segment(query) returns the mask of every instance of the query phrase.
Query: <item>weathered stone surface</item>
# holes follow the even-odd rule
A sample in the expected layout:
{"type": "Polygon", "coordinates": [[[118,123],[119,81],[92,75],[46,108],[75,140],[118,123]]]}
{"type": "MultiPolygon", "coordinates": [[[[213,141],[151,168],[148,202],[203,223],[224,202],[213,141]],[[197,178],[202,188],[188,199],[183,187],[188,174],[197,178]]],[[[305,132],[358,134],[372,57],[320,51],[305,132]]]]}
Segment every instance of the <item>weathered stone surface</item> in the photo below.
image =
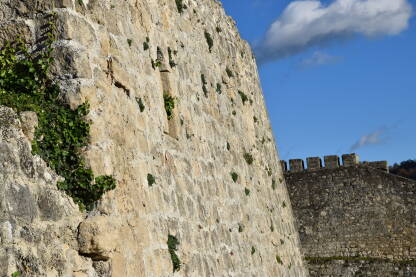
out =
{"type": "MultiPolygon", "coordinates": [[[[3,18],[34,19],[33,37],[40,38],[43,20],[39,10],[45,13],[53,9],[57,14],[58,40],[55,44],[55,65],[52,69],[55,79],[59,81],[65,98],[73,108],[87,100],[90,104],[91,142],[83,153],[96,175],[111,174],[117,179],[117,189],[106,194],[85,220],[63,195],[45,193],[43,185],[34,192],[29,188],[37,211],[24,220],[33,222],[24,230],[22,241],[40,250],[30,252],[38,270],[29,276],[137,276],[159,277],[174,276],[307,276],[300,254],[298,236],[293,223],[293,217],[270,126],[259,83],[255,60],[248,44],[241,39],[232,19],[225,15],[220,3],[212,0],[185,0],[186,7],[180,15],[174,0],[83,1],[25,1],[13,1],[3,5],[7,14],[3,18]],[[177,254],[182,264],[181,269],[174,274],[167,243],[169,233],[179,240],[177,254]],[[163,94],[174,96],[175,102],[172,119],[168,121],[163,94]],[[210,52],[205,32],[212,36],[213,44],[210,52]],[[42,222],[44,229],[35,228],[38,221],[42,222]],[[230,173],[234,172],[239,176],[235,182],[230,173]],[[154,177],[155,183],[149,184],[149,174],[154,177]],[[247,154],[254,159],[248,164],[247,154]],[[238,91],[247,95],[246,101],[238,91]]],[[[14,166],[0,172],[9,179],[13,174],[30,175],[24,172],[13,173],[14,168],[23,168],[13,145],[8,147],[14,166]]],[[[21,264],[21,256],[8,252],[3,255],[21,264]]],[[[46,167],[35,166],[34,178],[41,176],[39,172],[49,172],[46,167]]],[[[52,179],[44,182],[53,190],[57,177],[49,173],[52,179]]],[[[8,261],[7,274],[15,270],[14,264],[8,261]]],[[[33,208],[29,203],[24,213],[33,208]]],[[[30,184],[39,184],[35,178],[30,184]]]]}
{"type": "Polygon", "coordinates": [[[308,261],[309,265],[310,275],[320,277],[332,276],[337,277],[377,277],[398,277],[396,276],[405,277],[411,277],[415,276],[416,269],[416,265],[415,261],[398,261],[370,259],[359,260],[337,259],[326,261],[308,261]]]}
{"type": "Polygon", "coordinates": [[[115,251],[120,238],[119,234],[119,230],[114,222],[110,222],[109,217],[101,216],[94,216],[87,219],[80,224],[79,229],[78,236],[79,248],[80,252],[84,255],[89,256],[94,260],[103,260],[105,261],[109,259],[111,252],[115,251]]]}
{"type": "Polygon", "coordinates": [[[416,276],[416,182],[411,180],[390,174],[374,168],[362,165],[349,165],[341,168],[299,172],[295,173],[287,172],[285,175],[303,250],[309,266],[311,276],[328,277],[337,276],[341,277],[350,276],[416,276]]]}
{"type": "Polygon", "coordinates": [[[20,113],[21,127],[23,132],[30,142],[34,139],[34,134],[36,129],[38,125],[38,120],[37,116],[35,112],[25,111],[27,112],[24,112],[20,113]]]}
{"type": "Polygon", "coordinates": [[[22,125],[17,114],[10,109],[0,106],[0,259],[0,276],[8,276],[17,271],[25,273],[25,276],[72,276],[73,271],[84,270],[92,276],[96,276],[91,260],[80,256],[77,251],[77,228],[83,217],[78,208],[69,197],[57,190],[56,183],[60,177],[50,170],[40,158],[32,156],[30,143],[22,130],[22,125]],[[76,262],[70,257],[77,256],[76,262]]]}

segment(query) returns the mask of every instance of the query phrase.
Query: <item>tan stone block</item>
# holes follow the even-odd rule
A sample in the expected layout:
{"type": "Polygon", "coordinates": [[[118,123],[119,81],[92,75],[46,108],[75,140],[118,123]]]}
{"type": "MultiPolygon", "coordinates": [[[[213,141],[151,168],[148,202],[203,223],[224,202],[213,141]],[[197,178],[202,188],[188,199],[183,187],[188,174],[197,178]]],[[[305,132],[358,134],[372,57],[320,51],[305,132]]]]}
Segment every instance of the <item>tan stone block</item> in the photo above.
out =
{"type": "Polygon", "coordinates": [[[108,260],[111,256],[112,252],[116,250],[117,245],[120,238],[117,226],[112,222],[111,218],[103,216],[94,216],[87,219],[80,224],[79,228],[79,232],[78,239],[80,251],[82,253],[98,259],[108,260]]]}

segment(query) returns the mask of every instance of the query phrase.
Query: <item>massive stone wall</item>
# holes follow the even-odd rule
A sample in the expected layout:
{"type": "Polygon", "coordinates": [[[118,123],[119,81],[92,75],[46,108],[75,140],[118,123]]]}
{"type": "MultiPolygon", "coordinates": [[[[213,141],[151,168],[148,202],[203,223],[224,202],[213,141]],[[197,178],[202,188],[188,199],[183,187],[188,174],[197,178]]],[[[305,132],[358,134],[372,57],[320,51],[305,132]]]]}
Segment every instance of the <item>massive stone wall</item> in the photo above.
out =
{"type": "Polygon", "coordinates": [[[138,276],[307,276],[300,253],[290,202],[278,161],[275,145],[259,83],[255,60],[248,44],[241,39],[232,19],[225,14],[219,2],[211,0],[128,0],[124,1],[80,0],[1,0],[0,5],[1,43],[20,34],[34,43],[42,37],[42,27],[51,11],[55,11],[58,40],[54,43],[56,61],[52,71],[63,92],[63,96],[73,108],[87,100],[92,108],[87,118],[92,122],[90,144],[83,152],[89,165],[97,175],[114,175],[118,187],[105,195],[91,213],[81,213],[69,198],[55,188],[57,178],[38,157],[31,156],[29,139],[24,137],[19,128],[26,123],[26,116],[14,114],[10,109],[1,108],[14,123],[8,127],[14,129],[12,138],[1,137],[1,147],[12,150],[2,153],[4,166],[0,168],[2,216],[0,222],[2,227],[0,261],[0,275],[8,276],[17,270],[28,276],[111,276],[115,277],[138,276]],[[167,242],[169,233],[178,239],[177,254],[183,266],[174,274],[167,242]],[[164,93],[175,98],[173,116],[169,121],[164,105],[164,93]],[[29,177],[25,172],[26,160],[42,164],[29,177]],[[181,14],[176,3],[184,3],[181,14]],[[17,141],[22,141],[23,152],[19,150],[17,141]]]}
{"type": "MultiPolygon", "coordinates": [[[[286,172],[285,176],[300,236],[301,243],[311,276],[343,276],[416,276],[416,182],[408,179],[393,175],[387,172],[367,165],[359,164],[354,155],[348,155],[344,161],[344,166],[332,168],[311,168],[307,170],[286,172]]],[[[375,163],[371,165],[382,165],[385,163],[375,163]]]]}

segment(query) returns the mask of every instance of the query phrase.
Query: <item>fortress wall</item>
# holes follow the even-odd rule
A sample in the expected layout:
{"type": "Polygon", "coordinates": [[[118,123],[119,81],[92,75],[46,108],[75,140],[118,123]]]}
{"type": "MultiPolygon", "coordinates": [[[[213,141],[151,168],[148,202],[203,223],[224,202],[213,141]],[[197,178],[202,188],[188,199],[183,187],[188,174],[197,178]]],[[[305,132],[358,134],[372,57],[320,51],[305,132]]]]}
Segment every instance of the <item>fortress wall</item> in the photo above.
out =
{"type": "Polygon", "coordinates": [[[287,172],[285,176],[300,236],[302,248],[309,267],[311,276],[412,276],[416,275],[416,196],[416,181],[389,174],[383,171],[362,165],[298,172],[287,172]]]}
{"type": "MultiPolygon", "coordinates": [[[[57,13],[58,40],[55,44],[56,63],[52,71],[66,98],[73,108],[87,100],[90,104],[91,142],[83,154],[96,175],[111,174],[117,179],[117,189],[106,194],[93,212],[82,215],[74,206],[66,207],[63,214],[51,220],[49,236],[34,223],[12,223],[7,248],[2,245],[4,265],[1,274],[10,274],[24,265],[33,271],[29,276],[149,276],[307,276],[300,253],[298,237],[289,200],[259,82],[255,60],[248,44],[241,39],[232,19],[226,15],[219,2],[210,0],[183,0],[187,7],[179,14],[175,0],[144,0],[108,1],[89,0],[21,1],[1,1],[0,23],[8,28],[0,33],[2,41],[23,32],[27,39],[36,41],[40,36],[44,13],[52,10],[57,13]],[[183,266],[174,274],[167,243],[169,233],[179,240],[177,254],[183,266]],[[55,221],[64,222],[73,213],[74,229],[65,240],[60,236],[61,227],[53,225],[55,221]],[[164,93],[176,98],[172,117],[169,121],[164,105],[164,93]],[[21,236],[22,227],[37,233],[36,240],[28,240],[21,236]],[[66,249],[57,261],[48,245],[66,249]],[[155,184],[149,183],[149,176],[155,177],[155,184]],[[233,180],[231,173],[237,173],[237,180],[233,180]],[[45,254],[40,257],[40,244],[45,254]],[[210,36],[212,40],[211,50],[208,43],[210,36]]],[[[2,225],[17,217],[3,206],[2,225]]],[[[4,186],[11,186],[13,179],[8,171],[0,171],[4,186]]],[[[35,221],[43,226],[50,224],[41,217],[35,217],[35,221]]],[[[28,187],[29,183],[22,180],[19,185],[28,187]]],[[[5,203],[16,201],[5,196],[5,203]]],[[[60,192],[59,199],[69,199],[60,192]]],[[[50,179],[49,188],[57,182],[50,179]]],[[[35,210],[39,208],[36,200],[33,205],[35,210]]]]}
{"type": "Polygon", "coordinates": [[[280,165],[284,173],[285,172],[292,172],[312,171],[324,169],[332,169],[342,167],[347,167],[359,165],[363,165],[388,172],[389,170],[387,161],[372,161],[370,162],[366,161],[360,162],[360,159],[358,155],[354,153],[342,155],[342,162],[338,155],[332,155],[324,156],[323,162],[320,157],[306,157],[306,166],[303,159],[293,159],[289,160],[289,167],[287,162],[282,160],[280,161],[280,165]]]}

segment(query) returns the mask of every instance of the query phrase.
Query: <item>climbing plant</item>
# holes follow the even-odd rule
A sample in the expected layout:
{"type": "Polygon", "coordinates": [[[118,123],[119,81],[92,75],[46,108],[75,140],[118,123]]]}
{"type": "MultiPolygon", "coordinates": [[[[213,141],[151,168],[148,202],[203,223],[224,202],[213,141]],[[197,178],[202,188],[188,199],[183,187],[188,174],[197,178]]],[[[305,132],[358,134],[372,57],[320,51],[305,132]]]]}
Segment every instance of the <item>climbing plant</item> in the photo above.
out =
{"type": "Polygon", "coordinates": [[[206,31],[205,30],[204,35],[206,40],[209,48],[209,52],[211,53],[212,48],[214,44],[214,42],[212,38],[211,34],[206,31]]]}
{"type": "Polygon", "coordinates": [[[164,100],[164,104],[167,115],[168,120],[171,120],[173,117],[174,116],[173,111],[175,107],[175,98],[171,96],[166,92],[164,92],[163,96],[164,100]]]}
{"type": "Polygon", "coordinates": [[[230,174],[232,178],[233,181],[236,182],[237,182],[238,178],[238,174],[235,172],[231,172],[230,174]]]}
{"type": "Polygon", "coordinates": [[[178,239],[174,236],[170,234],[169,233],[167,243],[173,266],[173,272],[179,271],[181,267],[181,262],[179,258],[176,253],[177,249],[178,251],[177,247],[179,244],[179,243],[178,239]]]}
{"type": "Polygon", "coordinates": [[[65,191],[69,195],[78,203],[81,209],[91,209],[93,205],[105,192],[115,188],[115,179],[110,176],[103,176],[95,177],[91,169],[87,167],[84,159],[80,154],[82,147],[88,145],[90,124],[85,118],[89,111],[88,103],[82,104],[73,110],[63,101],[59,87],[48,75],[49,69],[53,61],[52,54],[53,49],[52,45],[55,39],[54,32],[54,22],[50,21],[47,28],[47,36],[42,50],[31,51],[32,47],[20,38],[12,42],[6,42],[0,51],[0,105],[11,107],[18,112],[27,111],[35,111],[38,117],[38,126],[35,132],[35,137],[32,143],[32,152],[42,157],[52,169],[66,179],[58,183],[58,188],[65,191]]]}

